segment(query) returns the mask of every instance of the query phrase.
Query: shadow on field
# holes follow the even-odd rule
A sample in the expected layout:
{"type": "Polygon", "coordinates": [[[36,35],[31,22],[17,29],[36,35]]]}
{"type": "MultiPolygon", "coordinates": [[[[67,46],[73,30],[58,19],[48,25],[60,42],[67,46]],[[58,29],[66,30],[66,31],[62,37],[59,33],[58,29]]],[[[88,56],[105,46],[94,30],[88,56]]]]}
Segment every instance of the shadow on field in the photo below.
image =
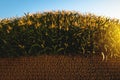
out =
{"type": "Polygon", "coordinates": [[[102,58],[97,56],[93,57],[85,58],[86,57],[74,56],[75,57],[71,56],[55,55],[40,55],[42,56],[34,57],[29,57],[11,58],[0,58],[0,80],[119,80],[120,78],[120,59],[110,59],[107,61],[102,61],[101,62],[102,58]]]}

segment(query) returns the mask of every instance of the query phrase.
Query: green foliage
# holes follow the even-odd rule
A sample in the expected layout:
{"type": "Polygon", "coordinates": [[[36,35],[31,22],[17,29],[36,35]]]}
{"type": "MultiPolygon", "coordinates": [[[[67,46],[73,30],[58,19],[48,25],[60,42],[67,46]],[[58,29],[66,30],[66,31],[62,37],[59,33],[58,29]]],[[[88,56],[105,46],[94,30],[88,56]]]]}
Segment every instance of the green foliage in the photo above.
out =
{"type": "Polygon", "coordinates": [[[102,53],[103,54],[104,52],[104,55],[113,57],[119,56],[120,52],[120,25],[119,20],[115,19],[109,19],[104,17],[92,15],[93,14],[88,14],[84,15],[76,12],[64,11],[58,11],[54,12],[48,12],[32,14],[25,14],[25,16],[19,18],[3,19],[0,22],[0,57],[8,57],[27,56],[45,54],[78,54],[86,56],[93,55],[98,55],[102,53]]]}

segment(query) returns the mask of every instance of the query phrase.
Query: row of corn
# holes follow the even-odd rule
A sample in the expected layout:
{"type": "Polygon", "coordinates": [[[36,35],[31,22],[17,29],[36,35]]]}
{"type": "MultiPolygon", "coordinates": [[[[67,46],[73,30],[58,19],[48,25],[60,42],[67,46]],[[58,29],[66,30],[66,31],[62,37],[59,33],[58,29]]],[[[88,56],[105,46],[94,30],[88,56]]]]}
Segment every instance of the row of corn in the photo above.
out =
{"type": "Polygon", "coordinates": [[[115,19],[112,19],[100,16],[96,16],[92,14],[81,14],[77,12],[71,11],[50,11],[52,12],[47,12],[31,14],[29,13],[26,14],[22,17],[18,17],[6,19],[1,19],[0,22],[0,57],[10,57],[27,56],[45,54],[78,54],[86,56],[99,55],[102,53],[107,56],[114,57],[115,57],[119,56],[120,52],[120,24],[119,20],[115,19]]]}

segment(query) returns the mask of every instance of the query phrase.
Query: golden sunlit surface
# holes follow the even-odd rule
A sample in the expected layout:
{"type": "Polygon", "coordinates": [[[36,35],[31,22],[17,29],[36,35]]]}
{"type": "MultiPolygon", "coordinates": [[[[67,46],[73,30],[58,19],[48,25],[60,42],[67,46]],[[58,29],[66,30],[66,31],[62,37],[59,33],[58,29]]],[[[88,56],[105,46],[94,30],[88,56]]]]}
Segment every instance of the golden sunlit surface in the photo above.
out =
{"type": "Polygon", "coordinates": [[[112,58],[113,56],[116,57],[120,57],[120,25],[113,25],[112,28],[111,26],[109,30],[108,28],[108,31],[106,35],[107,38],[108,36],[109,46],[111,49],[110,49],[112,53],[113,54],[109,54],[112,58]]]}

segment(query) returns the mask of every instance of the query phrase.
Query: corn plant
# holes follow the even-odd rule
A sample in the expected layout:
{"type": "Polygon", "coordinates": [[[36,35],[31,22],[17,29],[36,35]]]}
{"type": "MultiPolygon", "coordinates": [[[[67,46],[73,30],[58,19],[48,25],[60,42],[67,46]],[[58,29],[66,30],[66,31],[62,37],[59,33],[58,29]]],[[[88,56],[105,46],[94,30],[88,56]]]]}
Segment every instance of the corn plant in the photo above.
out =
{"type": "Polygon", "coordinates": [[[101,16],[97,16],[92,14],[82,14],[77,12],[69,11],[50,11],[52,12],[47,12],[31,14],[29,13],[26,14],[22,17],[15,17],[7,19],[2,19],[0,22],[0,47],[1,45],[0,52],[0,57],[8,57],[23,56],[27,56],[45,54],[77,54],[87,56],[99,55],[111,57],[119,57],[120,53],[120,24],[119,20],[115,19],[112,19],[101,16]]]}

